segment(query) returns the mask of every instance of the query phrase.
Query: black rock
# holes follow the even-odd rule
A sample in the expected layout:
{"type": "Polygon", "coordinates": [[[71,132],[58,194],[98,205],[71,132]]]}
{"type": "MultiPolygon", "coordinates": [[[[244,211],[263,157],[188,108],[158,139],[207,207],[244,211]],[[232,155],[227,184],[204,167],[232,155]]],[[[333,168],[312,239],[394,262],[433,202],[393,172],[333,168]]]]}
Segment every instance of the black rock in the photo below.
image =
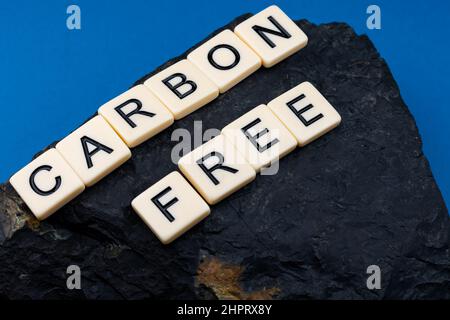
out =
{"type": "MultiPolygon", "coordinates": [[[[303,20],[297,22],[310,39],[306,48],[270,69],[262,68],[247,79],[209,104],[133,150],[132,159],[44,222],[36,221],[8,182],[0,187],[0,297],[42,299],[51,298],[124,299],[149,298],[241,298],[311,299],[450,298],[449,216],[424,154],[416,125],[385,62],[366,36],[357,36],[347,24],[335,23],[317,26],[303,20]],[[343,121],[338,128],[305,147],[296,150],[280,161],[280,172],[273,176],[258,176],[254,182],[212,208],[212,215],[168,246],[163,246],[130,207],[130,200],[177,167],[171,161],[172,148],[179,142],[170,140],[173,130],[183,127],[193,133],[195,120],[203,120],[203,129],[221,128],[255,106],[267,102],[303,81],[312,82],[341,114],[343,121]],[[82,274],[82,290],[67,290],[66,285],[66,267],[79,264],[82,274]],[[381,290],[369,290],[366,286],[369,265],[378,265],[382,271],[381,290]]],[[[185,54],[166,63],[155,72],[186,56],[185,54]]],[[[249,16],[242,16],[226,27],[232,27],[249,16]]]]}

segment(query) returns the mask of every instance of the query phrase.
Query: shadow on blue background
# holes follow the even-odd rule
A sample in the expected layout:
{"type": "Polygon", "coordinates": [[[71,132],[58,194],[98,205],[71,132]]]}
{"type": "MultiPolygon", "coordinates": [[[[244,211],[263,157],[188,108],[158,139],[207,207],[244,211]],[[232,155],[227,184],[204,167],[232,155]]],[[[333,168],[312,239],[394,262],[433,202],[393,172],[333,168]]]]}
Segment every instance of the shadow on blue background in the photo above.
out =
{"type": "Polygon", "coordinates": [[[50,143],[65,136],[95,111],[103,103],[124,91],[137,79],[169,59],[181,53],[235,17],[248,12],[255,13],[276,2],[292,19],[305,18],[314,23],[347,22],[359,33],[367,33],[389,65],[401,89],[402,96],[415,117],[424,142],[424,149],[445,199],[450,204],[450,172],[447,167],[450,162],[450,130],[448,96],[450,90],[449,43],[450,28],[447,22],[450,14],[450,2],[446,1],[333,1],[250,1],[246,0],[208,1],[101,1],[73,0],[19,1],[2,1],[0,5],[0,99],[1,103],[0,132],[2,139],[0,174],[0,182],[8,179],[10,175],[29,162],[32,155],[50,143]],[[382,30],[368,30],[366,26],[366,8],[371,4],[379,4],[382,14],[382,30]],[[69,31],[66,27],[66,9],[72,3],[81,7],[82,30],[69,31]]]}

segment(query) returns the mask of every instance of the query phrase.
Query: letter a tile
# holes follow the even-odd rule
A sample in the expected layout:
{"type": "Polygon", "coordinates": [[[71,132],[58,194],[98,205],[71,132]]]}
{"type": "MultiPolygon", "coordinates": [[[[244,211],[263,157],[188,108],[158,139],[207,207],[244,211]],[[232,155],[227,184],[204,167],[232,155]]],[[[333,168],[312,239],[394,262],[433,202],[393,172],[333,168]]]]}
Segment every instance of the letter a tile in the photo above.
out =
{"type": "Polygon", "coordinates": [[[131,157],[131,153],[129,149],[126,145],[103,118],[97,115],[58,143],[57,142],[56,148],[66,160],[82,180],[86,186],[91,186],[110,173],[117,168],[131,157]]]}

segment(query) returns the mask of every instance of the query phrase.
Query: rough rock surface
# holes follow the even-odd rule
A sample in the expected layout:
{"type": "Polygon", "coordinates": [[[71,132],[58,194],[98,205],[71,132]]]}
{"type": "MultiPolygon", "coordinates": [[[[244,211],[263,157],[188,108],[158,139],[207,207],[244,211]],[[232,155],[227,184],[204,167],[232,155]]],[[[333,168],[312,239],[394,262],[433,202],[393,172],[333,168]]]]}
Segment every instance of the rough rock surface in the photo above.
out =
{"type": "MultiPolygon", "coordinates": [[[[262,69],[214,101],[135,149],[131,160],[44,222],[38,223],[8,183],[0,186],[0,297],[13,299],[24,298],[40,299],[47,298],[127,299],[146,298],[233,298],[247,299],[258,298],[299,299],[322,298],[370,299],[393,298],[450,298],[449,216],[422,149],[421,140],[413,119],[385,62],[366,36],[357,36],[348,25],[335,23],[317,26],[303,20],[297,22],[311,40],[306,48],[271,69],[262,69]],[[254,182],[214,207],[209,217],[169,246],[162,245],[132,210],[130,200],[177,167],[170,161],[172,148],[179,142],[170,140],[173,130],[183,127],[193,133],[195,120],[203,120],[203,129],[220,128],[258,104],[264,103],[305,80],[312,82],[336,108],[343,118],[341,126],[304,148],[294,151],[281,161],[279,174],[272,176],[258,176],[254,182]],[[80,265],[82,273],[82,290],[66,289],[66,268],[72,264],[80,265]],[[382,289],[371,291],[366,288],[367,267],[374,264],[380,266],[382,273],[382,289]]],[[[247,17],[243,16],[230,23],[231,27],[247,17]]],[[[160,67],[166,67],[187,54],[160,67]]]]}

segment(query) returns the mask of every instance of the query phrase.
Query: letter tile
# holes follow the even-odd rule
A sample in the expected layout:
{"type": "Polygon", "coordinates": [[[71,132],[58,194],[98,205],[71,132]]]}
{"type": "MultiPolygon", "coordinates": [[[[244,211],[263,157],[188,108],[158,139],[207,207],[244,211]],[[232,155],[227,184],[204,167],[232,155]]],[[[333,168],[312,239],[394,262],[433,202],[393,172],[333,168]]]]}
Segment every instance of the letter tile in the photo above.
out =
{"type": "Polygon", "coordinates": [[[341,121],[340,115],[318,90],[310,82],[304,82],[271,101],[268,105],[273,112],[297,139],[299,146],[303,146],[311,142],[339,125],[341,121]]]}
{"type": "Polygon", "coordinates": [[[217,97],[219,93],[218,87],[193,64],[187,60],[181,60],[153,76],[144,82],[144,85],[148,87],[165,105],[172,113],[177,121],[182,118],[203,106],[217,97]]]}
{"type": "Polygon", "coordinates": [[[42,220],[48,217],[68,202],[84,191],[85,186],[77,175],[69,165],[57,151],[56,149],[52,148],[42,154],[11,177],[9,181],[14,188],[36,217],[37,219],[42,220]]]}
{"type": "Polygon", "coordinates": [[[162,104],[160,100],[153,95],[148,88],[143,85],[137,85],[103,105],[99,108],[98,112],[107,121],[130,148],[135,147],[170,126],[174,121],[173,114],[162,104]]]}
{"type": "Polygon", "coordinates": [[[181,174],[176,171],[174,171],[153,185],[138,196],[133,200],[131,205],[136,212],[159,239],[162,243],[167,244],[171,242],[209,215],[210,209],[207,204],[181,174]]]}
{"type": "Polygon", "coordinates": [[[222,129],[222,133],[228,140],[232,142],[237,149],[253,167],[258,173],[261,168],[265,167],[278,160],[296,148],[297,141],[281,122],[270,110],[266,105],[260,105],[245,114],[222,129]]]}
{"type": "Polygon", "coordinates": [[[56,148],[79,176],[86,186],[91,186],[100,180],[121,165],[131,157],[131,153],[129,149],[126,145],[103,118],[97,115],[58,143],[57,142],[56,148]]]}
{"type": "Polygon", "coordinates": [[[190,53],[187,58],[194,64],[219,87],[220,93],[225,92],[261,67],[261,60],[257,54],[251,49],[237,36],[230,30],[224,30],[212,38],[190,53]]]}
{"type": "Polygon", "coordinates": [[[224,135],[219,135],[195,149],[180,159],[178,165],[182,172],[209,204],[214,204],[222,200],[236,191],[243,187],[254,179],[256,175],[255,171],[238,152],[231,142],[225,139],[224,135]]]}
{"type": "Polygon", "coordinates": [[[234,28],[234,32],[261,57],[263,65],[268,68],[278,63],[307,45],[308,39],[306,35],[281,9],[273,5],[244,21],[234,28]]]}

